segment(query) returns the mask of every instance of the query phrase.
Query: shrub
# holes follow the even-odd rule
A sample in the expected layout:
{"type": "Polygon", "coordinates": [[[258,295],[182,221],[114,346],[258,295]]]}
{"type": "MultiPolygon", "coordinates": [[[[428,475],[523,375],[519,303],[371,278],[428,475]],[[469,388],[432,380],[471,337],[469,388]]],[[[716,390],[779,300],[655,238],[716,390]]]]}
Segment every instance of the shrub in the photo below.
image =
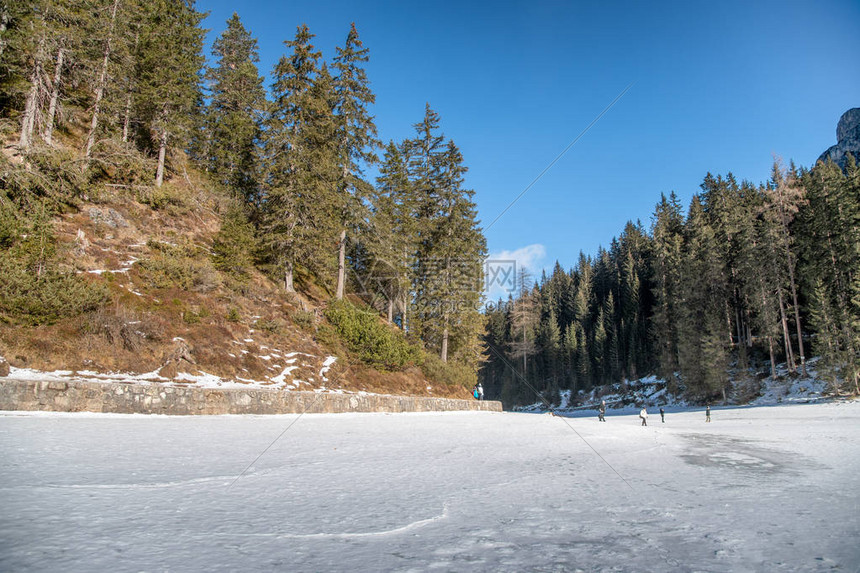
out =
{"type": "Polygon", "coordinates": [[[417,348],[409,344],[401,334],[382,323],[378,314],[371,310],[367,311],[357,308],[345,300],[331,302],[325,312],[326,317],[346,344],[348,350],[364,363],[383,370],[400,370],[419,361],[420,354],[417,348]]]}
{"type": "Polygon", "coordinates": [[[254,327],[260,330],[273,334],[277,334],[281,332],[283,328],[283,325],[280,321],[272,319],[257,319],[254,323],[254,327]]]}
{"type": "Polygon", "coordinates": [[[241,280],[246,279],[254,265],[253,254],[256,249],[256,242],[254,228],[241,208],[234,205],[222,217],[221,227],[213,242],[212,255],[215,266],[218,270],[229,273],[232,277],[241,280]]]}
{"type": "Polygon", "coordinates": [[[128,186],[150,185],[155,171],[154,162],[147,158],[133,147],[114,139],[105,139],[98,142],[93,148],[89,166],[90,177],[93,182],[104,180],[113,185],[128,186]]]}
{"type": "Polygon", "coordinates": [[[0,192],[0,249],[6,249],[12,246],[21,234],[21,220],[22,216],[12,201],[4,194],[0,192]]]}
{"type": "Polygon", "coordinates": [[[109,343],[119,345],[131,352],[138,352],[147,340],[159,340],[163,338],[163,330],[158,322],[146,316],[140,316],[121,307],[111,309],[101,309],[90,314],[82,325],[80,330],[84,334],[96,334],[104,337],[109,343]]]}
{"type": "Polygon", "coordinates": [[[4,158],[0,159],[0,188],[14,202],[21,204],[32,204],[36,201],[40,201],[52,212],[57,212],[63,209],[65,205],[74,205],[79,198],[86,195],[89,187],[89,182],[83,174],[76,156],[72,151],[55,149],[47,147],[38,147],[27,155],[27,165],[16,165],[9,162],[4,158]]]}
{"type": "Polygon", "coordinates": [[[314,325],[314,312],[302,310],[297,310],[291,313],[292,322],[301,328],[307,330],[311,330],[314,325]]]}
{"type": "Polygon", "coordinates": [[[19,216],[4,200],[4,211],[15,224],[16,228],[1,236],[3,247],[0,251],[0,317],[9,322],[35,325],[51,323],[64,318],[75,316],[93,310],[106,302],[108,298],[108,290],[103,283],[93,283],[62,267],[60,254],[45,201],[37,201],[29,215],[22,211],[19,216]]]}
{"type": "Polygon", "coordinates": [[[49,324],[61,319],[76,316],[96,309],[108,301],[108,289],[102,284],[89,282],[72,272],[64,272],[52,267],[43,270],[40,274],[10,257],[0,257],[0,315],[9,322],[32,325],[49,324]]]}
{"type": "Polygon", "coordinates": [[[220,285],[220,279],[207,256],[198,256],[197,249],[188,245],[173,245],[150,240],[147,244],[153,252],[151,257],[140,259],[136,264],[142,271],[144,277],[153,287],[162,289],[173,288],[203,292],[209,292],[220,285]]]}
{"type": "Polygon", "coordinates": [[[422,371],[427,378],[437,383],[443,383],[450,386],[459,386],[470,388],[477,382],[477,374],[475,368],[469,365],[462,363],[453,361],[449,362],[443,362],[439,356],[434,353],[423,352],[423,360],[421,366],[422,371]]]}
{"type": "Polygon", "coordinates": [[[155,210],[168,210],[175,213],[183,213],[188,209],[189,205],[185,196],[185,192],[170,183],[165,183],[160,187],[140,187],[137,191],[137,198],[139,202],[149,206],[155,210]]]}
{"type": "Polygon", "coordinates": [[[187,310],[182,313],[182,318],[185,323],[191,325],[200,323],[201,318],[200,314],[192,310],[187,310]]]}

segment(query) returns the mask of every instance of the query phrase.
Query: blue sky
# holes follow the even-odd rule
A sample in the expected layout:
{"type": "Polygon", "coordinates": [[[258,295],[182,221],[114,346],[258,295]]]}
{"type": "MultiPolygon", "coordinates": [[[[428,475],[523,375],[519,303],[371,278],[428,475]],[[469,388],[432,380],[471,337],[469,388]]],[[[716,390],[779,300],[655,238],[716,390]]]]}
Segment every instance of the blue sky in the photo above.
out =
{"type": "Polygon", "coordinates": [[[196,7],[211,14],[205,22],[210,44],[235,10],[260,44],[260,72],[267,77],[300,23],[307,23],[326,61],[332,59],[354,21],[371,57],[366,69],[377,101],[373,111],[382,141],[412,137],[412,125],[422,119],[426,101],[442,116],[442,131],[462,149],[468,169],[467,186],[475,190],[480,219],[487,226],[631,83],[630,90],[506,213],[485,231],[491,257],[516,257],[536,274],[558,261],[567,269],[574,265],[580,251],[592,256],[621,232],[628,219],[650,226],[652,211],[662,193],[677,192],[685,207],[708,171],[761,183],[768,177],[774,154],[808,167],[835,141],[836,124],[843,111],[860,105],[860,2],[831,0],[815,2],[551,2],[353,2],[341,1],[237,2],[201,0],[196,7]]]}

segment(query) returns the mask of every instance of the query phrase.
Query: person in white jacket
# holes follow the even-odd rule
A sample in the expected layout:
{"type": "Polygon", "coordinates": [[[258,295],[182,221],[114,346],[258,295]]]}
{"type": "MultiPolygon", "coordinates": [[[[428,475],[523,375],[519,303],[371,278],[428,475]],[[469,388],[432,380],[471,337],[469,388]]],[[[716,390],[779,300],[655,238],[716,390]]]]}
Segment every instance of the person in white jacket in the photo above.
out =
{"type": "Polygon", "coordinates": [[[647,411],[645,407],[643,407],[640,412],[639,415],[642,421],[641,425],[643,426],[647,426],[647,419],[648,415],[647,411]]]}

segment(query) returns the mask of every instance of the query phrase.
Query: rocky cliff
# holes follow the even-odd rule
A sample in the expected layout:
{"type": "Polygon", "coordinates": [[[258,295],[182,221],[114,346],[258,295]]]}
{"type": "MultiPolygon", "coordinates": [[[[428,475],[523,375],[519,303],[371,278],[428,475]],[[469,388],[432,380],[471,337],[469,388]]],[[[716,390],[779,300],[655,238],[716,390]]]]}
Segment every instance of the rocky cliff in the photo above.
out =
{"type": "Polygon", "coordinates": [[[837,144],[826,150],[817,160],[825,162],[829,159],[836,163],[844,169],[847,161],[847,154],[851,153],[855,160],[860,160],[860,107],[850,109],[842,115],[837,125],[837,144]]]}

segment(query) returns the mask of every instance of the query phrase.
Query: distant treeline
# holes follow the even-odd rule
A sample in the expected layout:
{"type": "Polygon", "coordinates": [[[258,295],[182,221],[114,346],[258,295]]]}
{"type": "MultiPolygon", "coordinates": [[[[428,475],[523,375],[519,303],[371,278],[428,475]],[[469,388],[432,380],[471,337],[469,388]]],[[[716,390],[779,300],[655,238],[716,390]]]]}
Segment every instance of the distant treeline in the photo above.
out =
{"type": "Polygon", "coordinates": [[[557,405],[559,389],[581,389],[656,374],[666,380],[671,391],[695,400],[722,398],[730,391],[729,376],[740,382],[775,375],[776,365],[784,361],[790,372],[802,374],[810,355],[821,356],[816,369],[833,382],[833,390],[857,393],[860,374],[860,167],[850,158],[844,172],[833,163],[820,163],[810,170],[774,163],[771,179],[763,186],[707,174],[685,213],[675,194],[660,197],[649,228],[630,222],[608,250],[601,249],[594,258],[580,254],[578,264],[568,272],[557,263],[551,275],[542,275],[539,282],[521,274],[519,296],[496,303],[488,314],[488,359],[478,375],[491,394],[509,405],[537,402],[536,391],[557,405]]]}
{"type": "MultiPolygon", "coordinates": [[[[39,224],[44,239],[51,243],[49,216],[108,189],[132,190],[138,200],[160,209],[175,200],[170,178],[187,178],[188,158],[211,178],[213,188],[233,198],[213,247],[219,270],[241,277],[256,266],[292,292],[295,279],[303,289],[320,288],[339,300],[352,291],[445,361],[454,360],[473,374],[481,353],[480,272],[487,246],[477,222],[473,191],[463,188],[464,160],[456,145],[440,133],[440,117],[427,105],[413,138],[382,145],[369,110],[375,99],[363,66],[369,60],[354,24],[332,59],[324,61],[307,26],[299,26],[271,73],[273,81],[268,92],[258,70],[257,42],[234,13],[212,47],[212,63],[205,64],[203,14],[197,11],[192,0],[24,0],[0,5],[0,105],[4,138],[15,142],[17,160],[4,159],[0,190],[0,214],[7,225],[0,240],[9,250],[3,264],[24,276],[29,269],[43,269],[59,263],[25,241],[39,224]],[[378,164],[379,180],[368,182],[364,171],[378,164]]],[[[20,312],[20,304],[0,301],[0,315],[20,312]]],[[[53,320],[64,313],[48,313],[43,320],[53,320]]]]}

